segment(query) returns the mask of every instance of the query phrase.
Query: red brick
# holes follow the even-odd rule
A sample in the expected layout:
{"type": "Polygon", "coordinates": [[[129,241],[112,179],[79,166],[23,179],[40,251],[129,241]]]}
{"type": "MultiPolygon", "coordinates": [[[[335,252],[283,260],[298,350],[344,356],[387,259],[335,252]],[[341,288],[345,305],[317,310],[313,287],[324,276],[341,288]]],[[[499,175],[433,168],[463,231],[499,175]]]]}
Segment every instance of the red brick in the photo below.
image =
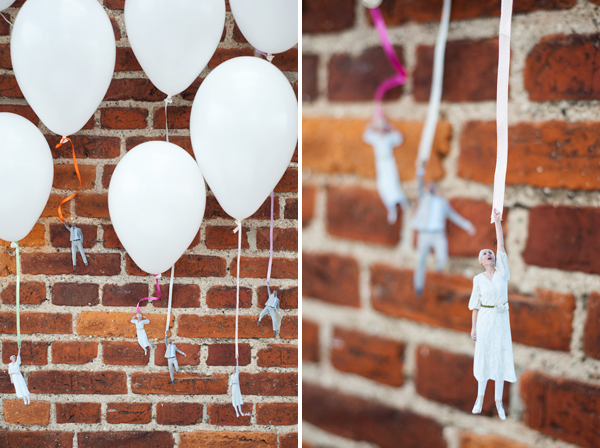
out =
{"type": "Polygon", "coordinates": [[[157,412],[156,419],[157,423],[163,425],[193,425],[202,423],[203,417],[203,405],[198,403],[158,403],[156,407],[157,412]]]}
{"type": "Polygon", "coordinates": [[[472,280],[458,275],[451,275],[428,272],[426,279],[425,287],[420,298],[415,297],[413,287],[413,271],[395,268],[381,264],[374,264],[371,268],[371,301],[374,309],[385,314],[417,321],[430,325],[449,328],[470,333],[472,313],[468,308],[468,303],[472,290],[472,280]]]}
{"type": "Polygon", "coordinates": [[[317,0],[305,0],[302,4],[302,33],[315,33],[334,32],[344,30],[354,26],[355,18],[355,2],[351,0],[332,0],[325,2],[317,0]]]}
{"type": "Polygon", "coordinates": [[[110,218],[108,207],[108,194],[82,193],[77,196],[75,200],[76,210],[76,214],[81,217],[100,218],[110,218]]]}
{"type": "Polygon", "coordinates": [[[597,324],[600,322],[600,294],[596,292],[592,292],[589,296],[586,309],[587,313],[584,330],[583,343],[583,351],[588,355],[596,359],[600,359],[600,325],[597,324]]]}
{"type": "MultiPolygon", "coordinates": [[[[102,180],[102,184],[103,188],[108,189],[110,185],[110,182],[115,169],[116,169],[116,165],[108,164],[106,165],[105,165],[103,169],[102,180]]],[[[110,226],[104,226],[106,227],[104,228],[108,227],[110,226]]],[[[112,226],[109,227],[112,228],[112,226]]]]}
{"type": "Polygon", "coordinates": [[[298,345],[278,344],[271,344],[265,349],[260,349],[258,352],[258,356],[257,365],[260,367],[298,367],[298,345]]]}
{"type": "Polygon", "coordinates": [[[17,99],[23,99],[24,97],[19,87],[15,77],[12,75],[0,75],[0,96],[3,97],[17,99]]]}
{"type": "MultiPolygon", "coordinates": [[[[140,299],[148,296],[148,285],[141,283],[130,283],[123,285],[117,285],[107,284],[103,286],[102,303],[103,306],[135,306],[140,299]]],[[[149,301],[145,301],[140,304],[142,307],[147,305],[149,301]]]]}
{"type": "MultiPolygon", "coordinates": [[[[38,125],[40,120],[39,119],[33,110],[30,106],[12,105],[0,105],[0,112],[7,112],[19,115],[30,120],[33,124],[38,125]]],[[[58,166],[55,165],[55,173],[56,175],[56,170],[58,166]]]]}
{"type": "Polygon", "coordinates": [[[318,72],[319,58],[317,55],[307,54],[302,54],[302,78],[303,82],[302,93],[302,103],[308,103],[317,99],[319,94],[318,85],[318,72]]]}
{"type": "MultiPolygon", "coordinates": [[[[5,36],[9,36],[11,27],[10,26],[7,22],[3,21],[4,23],[0,25],[0,35],[5,36]]],[[[6,13],[4,13],[9,19],[10,21],[10,14],[6,13]]]]}
{"type": "Polygon", "coordinates": [[[532,447],[492,434],[480,434],[464,431],[460,433],[460,448],[483,448],[481,447],[490,448],[532,448],[532,447]]]}
{"type": "MultiPolygon", "coordinates": [[[[187,106],[169,106],[167,112],[169,129],[189,129],[190,123],[191,107],[187,106]]],[[[165,111],[164,107],[154,108],[153,117],[153,125],[154,129],[165,129],[165,111]]]]}
{"type": "Polygon", "coordinates": [[[56,403],[56,417],[57,423],[85,423],[89,424],[101,422],[101,403],[56,403]]]}
{"type": "MultiPolygon", "coordinates": [[[[76,135],[69,137],[73,143],[77,159],[109,159],[119,157],[120,153],[120,148],[121,142],[119,137],[94,136],[82,135],[76,135]]],[[[51,135],[46,138],[51,147],[54,158],[64,158],[72,161],[72,148],[70,144],[64,144],[57,149],[56,146],[62,138],[56,135],[51,135]]]]}
{"type": "Polygon", "coordinates": [[[152,416],[152,403],[107,403],[106,419],[107,423],[115,424],[119,424],[123,423],[128,424],[143,424],[150,423],[152,416]]]}
{"type": "Polygon", "coordinates": [[[520,392],[525,408],[523,419],[524,423],[531,428],[542,433],[583,447],[590,448],[600,446],[600,434],[597,429],[597,417],[600,412],[600,387],[597,385],[564,378],[555,378],[540,372],[527,371],[520,378],[520,392]]]}
{"type": "MultiPolygon", "coordinates": [[[[283,316],[280,328],[279,338],[283,339],[298,339],[298,316],[283,316]]],[[[270,318],[266,318],[262,319],[268,321],[263,325],[268,325],[270,318]]]]}
{"type": "Polygon", "coordinates": [[[360,308],[359,286],[358,284],[359,274],[359,269],[358,264],[354,258],[345,256],[341,256],[330,254],[313,254],[305,253],[303,256],[303,296],[308,297],[315,298],[336,304],[360,308]]]}
{"type": "MultiPolygon", "coordinates": [[[[273,246],[275,251],[291,251],[298,252],[298,228],[273,228],[273,246]]],[[[268,227],[257,228],[256,235],[257,249],[270,249],[270,228],[268,227]]]]}
{"type": "MultiPolygon", "coordinates": [[[[235,316],[227,315],[214,315],[202,316],[196,315],[184,314],[179,316],[179,324],[178,335],[182,337],[197,338],[233,338],[235,331],[235,316]]],[[[269,338],[273,336],[272,326],[266,324],[257,326],[258,316],[247,316],[243,315],[239,317],[239,327],[238,329],[240,338],[269,338]]],[[[287,338],[288,334],[284,334],[285,327],[288,327],[286,331],[291,332],[291,329],[293,316],[284,316],[281,327],[281,338],[287,338]]],[[[270,318],[263,318],[270,324],[270,318]]]]}
{"type": "Polygon", "coordinates": [[[53,394],[100,394],[104,395],[117,394],[127,394],[127,377],[125,372],[111,371],[68,371],[51,370],[47,371],[35,371],[30,373],[28,377],[28,385],[29,389],[32,393],[53,394]]]}
{"type": "Polygon", "coordinates": [[[145,129],[147,125],[148,110],[144,108],[124,107],[114,107],[112,108],[104,108],[100,109],[100,119],[101,127],[105,129],[145,129]]]}
{"type": "Polygon", "coordinates": [[[299,186],[298,177],[298,168],[287,168],[286,172],[285,172],[280,180],[273,191],[277,192],[298,192],[298,184],[299,186]]]}
{"type": "MultiPolygon", "coordinates": [[[[20,287],[20,304],[37,305],[42,304],[46,299],[46,287],[45,283],[39,282],[21,282],[20,287]]],[[[16,283],[10,282],[0,293],[0,298],[4,304],[16,304],[16,283]]]]}
{"type": "Polygon", "coordinates": [[[254,56],[254,50],[251,48],[217,48],[215,52],[211,58],[208,63],[208,68],[212,70],[222,63],[234,58],[244,56],[254,56]]]}
{"type": "MultiPolygon", "coordinates": [[[[377,88],[383,81],[396,74],[380,46],[365,49],[359,56],[352,56],[348,54],[334,54],[330,59],[328,65],[328,97],[329,101],[349,102],[354,101],[372,101],[377,88]]],[[[400,98],[404,88],[400,86],[390,90],[384,95],[384,100],[394,100],[400,98]]],[[[399,58],[403,62],[403,48],[399,46],[394,46],[399,58]]]]}
{"type": "Polygon", "coordinates": [[[294,425],[298,424],[298,403],[258,403],[256,407],[257,415],[257,424],[262,425],[294,425]]]}
{"type": "Polygon", "coordinates": [[[416,414],[410,411],[397,409],[378,402],[345,394],[304,382],[302,403],[304,420],[328,432],[353,440],[369,442],[383,448],[397,448],[400,440],[403,447],[408,448],[426,447],[431,448],[446,448],[446,442],[443,435],[443,427],[433,419],[416,414]]]}
{"type": "MultiPolygon", "coordinates": [[[[198,285],[191,284],[187,285],[183,284],[173,284],[173,293],[172,308],[196,308],[200,306],[200,289],[198,285]]],[[[153,302],[153,306],[157,308],[168,308],[169,292],[169,285],[160,285],[161,291],[161,299],[153,302]]],[[[154,286],[152,294],[156,294],[156,288],[154,286]]]]}
{"type": "MultiPolygon", "coordinates": [[[[209,308],[236,308],[236,292],[237,288],[233,286],[212,286],[207,293],[206,299],[206,303],[209,308]]],[[[240,295],[239,304],[240,308],[250,308],[252,305],[252,290],[249,288],[240,287],[240,295]]]]}
{"type": "Polygon", "coordinates": [[[315,209],[316,191],[317,193],[316,187],[312,186],[302,186],[302,227],[309,225],[314,217],[315,209]]]}
{"type": "Polygon", "coordinates": [[[124,78],[120,79],[113,79],[105,96],[103,101],[123,101],[127,100],[157,102],[158,101],[164,101],[167,95],[163,93],[154,86],[150,80],[138,78],[124,78]]]}
{"type": "Polygon", "coordinates": [[[242,405],[242,412],[247,415],[237,417],[234,409],[231,403],[212,403],[207,405],[208,423],[212,425],[227,426],[251,426],[251,417],[253,406],[253,404],[246,403],[242,405]]]}
{"type": "Polygon", "coordinates": [[[228,375],[219,373],[211,376],[202,376],[195,374],[184,374],[180,373],[175,375],[177,382],[172,385],[169,373],[156,373],[134,372],[131,376],[132,392],[136,394],[156,394],[179,395],[215,395],[226,394],[228,389],[228,375]]]}
{"type": "MultiPolygon", "coordinates": [[[[177,356],[178,366],[199,365],[200,351],[200,346],[196,344],[182,343],[175,339],[174,341],[178,349],[184,352],[187,356],[179,354],[177,356]]],[[[168,364],[167,358],[165,358],[166,347],[164,343],[157,344],[154,357],[156,366],[167,366],[168,364]]]]}
{"type": "Polygon", "coordinates": [[[302,322],[302,357],[303,361],[319,362],[320,358],[319,331],[319,325],[309,320],[303,319],[302,322]]]}
{"type": "MultiPolygon", "coordinates": [[[[262,278],[266,277],[268,268],[269,258],[259,258],[241,257],[240,266],[240,278],[262,278]]],[[[271,272],[271,278],[289,278],[294,279],[298,278],[298,260],[294,258],[290,258],[274,257],[271,272]]],[[[230,271],[232,275],[236,275],[237,271],[237,257],[231,262],[230,271]]]]}
{"type": "MultiPolygon", "coordinates": [[[[21,346],[21,363],[24,365],[47,365],[48,363],[47,357],[48,349],[48,343],[44,341],[22,341],[21,346]]],[[[10,363],[10,356],[18,354],[18,347],[15,341],[6,341],[2,341],[2,361],[6,364],[10,363]]]]}
{"type": "MultiPolygon", "coordinates": [[[[50,224],[50,238],[52,246],[58,248],[71,248],[70,234],[63,224],[50,224]]],[[[97,241],[97,225],[89,225],[79,224],[78,227],[82,230],[83,236],[83,245],[86,250],[96,245],[97,241]]],[[[81,254],[78,254],[78,263],[80,262],[79,258],[81,254]]]]}
{"type": "Polygon", "coordinates": [[[103,342],[103,363],[107,365],[148,365],[149,361],[150,351],[144,356],[144,351],[141,347],[138,342],[110,341],[103,342]]]}
{"type": "MultiPolygon", "coordinates": [[[[206,233],[205,242],[208,249],[238,249],[238,234],[232,232],[237,226],[206,226],[206,233]]],[[[242,231],[242,249],[248,249],[249,247],[247,234],[250,229],[243,226],[242,231]]]]}
{"type": "MultiPolygon", "coordinates": [[[[495,100],[496,96],[498,59],[498,38],[493,39],[448,41],[446,48],[442,101],[455,102],[470,102],[495,100]]],[[[429,100],[433,67],[434,46],[418,46],[417,51],[417,65],[413,76],[414,96],[417,102],[425,102],[429,100]]]]}
{"type": "MultiPolygon", "coordinates": [[[[211,219],[220,218],[231,219],[218,203],[218,202],[214,196],[207,196],[206,201],[207,199],[204,219],[211,219]]],[[[249,219],[270,219],[271,207],[270,195],[257,211],[249,219]]],[[[274,197],[274,219],[279,219],[279,197],[274,197]]]]}
{"type": "Polygon", "coordinates": [[[72,306],[93,306],[99,304],[99,286],[96,284],[61,283],[55,283],[52,288],[52,301],[53,305],[72,306]]]}
{"type": "Polygon", "coordinates": [[[10,44],[0,44],[0,68],[5,69],[11,69],[13,68],[10,54],[10,44]]]}
{"type": "Polygon", "coordinates": [[[118,10],[124,10],[125,2],[125,0],[105,0],[104,2],[104,6],[109,9],[118,10]]]}
{"type": "Polygon", "coordinates": [[[85,364],[93,361],[97,356],[98,346],[98,342],[89,342],[73,341],[63,342],[59,341],[52,343],[52,362],[55,364],[85,364]]]}
{"type": "MultiPolygon", "coordinates": [[[[417,393],[423,397],[455,407],[465,412],[471,412],[473,406],[477,397],[478,389],[477,381],[472,374],[473,368],[473,357],[438,349],[427,345],[422,345],[416,348],[416,369],[415,384],[417,393]]],[[[483,415],[493,416],[497,414],[494,395],[494,381],[489,381],[486,390],[482,412],[483,415]]],[[[507,410],[510,391],[510,382],[505,385],[502,400],[507,410]]]]}
{"type": "MultiPolygon", "coordinates": [[[[109,337],[115,337],[136,338],[136,330],[135,325],[131,323],[133,311],[129,312],[82,311],[77,318],[77,333],[81,335],[109,337]]],[[[155,338],[164,339],[164,329],[166,325],[166,314],[151,314],[143,313],[151,322],[145,326],[145,330],[150,340],[155,338]]],[[[170,327],[174,326],[171,318],[170,327]]]]}
{"type": "Polygon", "coordinates": [[[143,70],[139,63],[132,49],[128,47],[117,47],[115,71],[138,71],[143,70]]]}
{"type": "Polygon", "coordinates": [[[377,191],[364,189],[359,187],[346,187],[342,188],[330,187],[328,191],[327,204],[327,230],[329,234],[343,238],[378,244],[393,247],[399,243],[402,224],[402,212],[398,206],[398,219],[394,225],[389,225],[387,221],[387,210],[381,200],[377,191]]]}
{"type": "Polygon", "coordinates": [[[50,418],[50,402],[42,401],[36,401],[32,400],[29,405],[25,405],[23,401],[19,399],[17,400],[4,400],[4,418],[6,422],[10,424],[33,425],[48,425],[50,418]]]}
{"type": "MultiPolygon", "coordinates": [[[[227,274],[226,262],[224,258],[214,256],[192,255],[183,255],[177,262],[175,273],[175,277],[223,277],[227,274]]],[[[128,255],[126,257],[128,275],[143,276],[149,275],[138,267],[128,255]]],[[[170,275],[170,269],[161,274],[165,276],[170,275]]]]}
{"type": "MultiPolygon", "coordinates": [[[[128,137],[126,140],[126,150],[129,151],[135,147],[143,143],[153,141],[165,141],[165,137],[161,136],[157,137],[139,136],[135,137],[128,137]]],[[[191,140],[189,136],[170,136],[169,141],[174,144],[180,147],[190,154],[194,158],[193,148],[192,150],[191,140]]]]}
{"type": "Polygon", "coordinates": [[[282,71],[291,71],[298,72],[298,48],[292,48],[282,53],[276,54],[272,61],[273,65],[280,69],[282,71]]]}
{"type": "MultiPolygon", "coordinates": [[[[298,309],[298,287],[292,287],[284,289],[278,288],[280,287],[271,286],[271,291],[277,291],[278,298],[280,302],[280,309],[298,309]]],[[[258,306],[262,308],[264,307],[268,299],[268,291],[266,286],[260,286],[258,289],[258,306]]]]}
{"type": "Polygon", "coordinates": [[[18,447],[39,448],[47,448],[52,447],[69,448],[73,448],[73,432],[51,431],[0,431],[0,446],[5,447],[18,447]]]}
{"type": "MultiPolygon", "coordinates": [[[[235,353],[235,344],[212,344],[208,346],[208,357],[206,361],[206,365],[211,366],[236,366],[235,353]]],[[[251,348],[249,344],[241,343],[238,346],[239,357],[238,362],[240,366],[245,366],[251,364],[251,348]]]]}
{"type": "Polygon", "coordinates": [[[15,389],[13,384],[11,382],[10,377],[8,373],[8,370],[3,370],[1,371],[0,372],[0,393],[13,394],[15,393],[15,389]]]}
{"type": "MultiPolygon", "coordinates": [[[[70,313],[51,313],[29,312],[20,312],[20,318],[21,334],[28,334],[42,333],[47,334],[68,334],[72,333],[72,317],[70,313]]],[[[9,333],[16,334],[16,314],[13,312],[0,312],[0,333],[9,333]]]]}
{"type": "Polygon", "coordinates": [[[555,207],[551,205],[540,205],[531,209],[529,215],[529,235],[523,257],[527,264],[560,269],[568,271],[579,271],[596,274],[600,274],[600,259],[596,256],[600,250],[600,212],[597,208],[561,207],[555,207]]]}
{"type": "MultiPolygon", "coordinates": [[[[245,43],[247,44],[248,42],[243,35],[243,34],[236,23],[234,21],[234,26],[233,30],[232,35],[233,40],[238,43],[245,43]]],[[[229,5],[227,4],[227,10],[230,10],[229,5]]]]}
{"type": "Polygon", "coordinates": [[[77,267],[75,271],[73,269],[71,253],[31,253],[22,255],[22,272],[25,274],[40,275],[59,275],[63,274],[76,275],[107,276],[118,275],[120,272],[120,254],[102,254],[96,253],[90,254],[86,254],[89,266],[83,265],[78,255],[77,267]]]}
{"type": "MultiPolygon", "coordinates": [[[[35,223],[33,228],[25,238],[19,241],[20,247],[41,247],[45,246],[46,233],[44,225],[39,223],[35,223]]],[[[11,242],[3,240],[0,240],[0,247],[10,248],[11,242]]],[[[10,252],[14,253],[13,251],[10,252]]]]}
{"type": "Polygon", "coordinates": [[[121,34],[119,26],[115,18],[113,17],[109,17],[113,29],[115,40],[115,41],[119,41],[121,38],[121,34]]]}
{"type": "Polygon", "coordinates": [[[284,218],[286,219],[297,220],[298,218],[298,198],[286,198],[286,200],[284,212],[284,218]]]}
{"type": "Polygon", "coordinates": [[[255,374],[240,372],[240,387],[245,395],[276,396],[298,396],[298,375],[296,372],[284,373],[257,373],[255,374]]]}
{"type": "Polygon", "coordinates": [[[400,386],[404,385],[403,370],[404,352],[405,348],[404,343],[359,332],[335,327],[331,348],[331,360],[333,367],[341,371],[356,374],[378,382],[392,386],[400,386]]]}
{"type": "Polygon", "coordinates": [[[5,277],[13,275],[16,275],[16,258],[8,253],[0,253],[0,276],[5,277]]]}
{"type": "MultiPolygon", "coordinates": [[[[279,448],[299,448],[298,433],[289,433],[287,434],[283,434],[279,435],[279,448]]],[[[307,442],[303,442],[302,448],[312,448],[306,445],[307,442]]]]}
{"type": "Polygon", "coordinates": [[[524,87],[529,93],[530,100],[535,101],[570,100],[588,100],[600,99],[600,83],[594,75],[600,67],[599,55],[600,34],[560,34],[556,35],[544,36],[529,53],[525,62],[524,77],[524,87]]]}
{"type": "MultiPolygon", "coordinates": [[[[57,217],[57,209],[60,202],[62,201],[63,197],[62,195],[54,194],[50,194],[49,199],[40,217],[57,217]]],[[[70,206],[66,206],[62,208],[63,215],[66,219],[70,217],[70,206]]]]}
{"type": "Polygon", "coordinates": [[[269,432],[261,432],[239,431],[232,432],[224,431],[200,431],[198,432],[189,432],[181,433],[179,448],[215,447],[232,448],[245,448],[250,447],[273,448],[277,448],[277,438],[275,433],[269,432]]]}
{"type": "Polygon", "coordinates": [[[174,447],[174,438],[172,433],[164,431],[149,431],[145,432],[139,431],[112,431],[108,432],[80,432],[77,434],[78,448],[113,448],[117,447],[138,448],[170,448],[174,447]]]}
{"type": "MultiPolygon", "coordinates": [[[[79,181],[73,165],[71,164],[63,164],[59,165],[55,165],[53,184],[53,188],[65,190],[75,190],[79,189],[79,181]]],[[[82,185],[81,190],[89,190],[93,188],[95,184],[96,174],[96,166],[92,165],[78,165],[82,181],[82,185]]]]}

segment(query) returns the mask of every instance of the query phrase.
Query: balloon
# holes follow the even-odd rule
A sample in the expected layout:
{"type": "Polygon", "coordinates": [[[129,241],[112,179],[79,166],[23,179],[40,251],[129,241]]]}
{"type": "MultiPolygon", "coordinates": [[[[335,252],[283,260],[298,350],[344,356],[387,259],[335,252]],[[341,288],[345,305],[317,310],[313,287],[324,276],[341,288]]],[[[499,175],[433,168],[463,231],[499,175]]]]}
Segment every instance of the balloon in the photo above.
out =
{"type": "Polygon", "coordinates": [[[0,113],[0,165],[2,169],[0,176],[0,238],[7,241],[18,241],[26,237],[38,220],[46,205],[51,191],[54,171],[51,151],[45,138],[37,127],[27,119],[11,113],[0,113]]]}
{"type": "Polygon", "coordinates": [[[167,270],[178,260],[194,239],[201,225],[204,213],[206,198],[205,184],[198,166],[190,155],[181,148],[171,143],[159,141],[151,141],[139,145],[128,152],[118,164],[114,172],[109,186],[108,203],[110,216],[115,230],[121,242],[135,263],[146,272],[156,275],[167,270]]]}
{"type": "Polygon", "coordinates": [[[28,0],[21,9],[14,24],[11,39],[11,58],[17,82],[29,104],[47,127],[53,132],[62,136],[70,135],[80,130],[94,113],[108,90],[115,66],[116,50],[114,34],[109,18],[97,0],[28,0]]]}
{"type": "Polygon", "coordinates": [[[193,103],[190,124],[190,133],[195,156],[206,180],[223,209],[231,216],[239,220],[247,218],[259,208],[285,172],[294,152],[298,136],[298,111],[296,97],[288,80],[278,69],[262,59],[253,57],[238,57],[221,64],[208,75],[201,85],[193,103]]]}
{"type": "Polygon", "coordinates": [[[124,14],[128,38],[135,55],[148,77],[157,88],[168,95],[175,95],[186,89],[197,78],[216,50],[224,29],[225,19],[225,0],[126,0],[124,14]]]}
{"type": "Polygon", "coordinates": [[[16,0],[0,0],[0,11],[2,11],[6,9],[12,5],[16,0]]]}
{"type": "Polygon", "coordinates": [[[271,54],[281,53],[295,46],[298,42],[298,0],[230,0],[230,5],[234,18],[242,33],[251,45],[263,52],[271,54]]]}

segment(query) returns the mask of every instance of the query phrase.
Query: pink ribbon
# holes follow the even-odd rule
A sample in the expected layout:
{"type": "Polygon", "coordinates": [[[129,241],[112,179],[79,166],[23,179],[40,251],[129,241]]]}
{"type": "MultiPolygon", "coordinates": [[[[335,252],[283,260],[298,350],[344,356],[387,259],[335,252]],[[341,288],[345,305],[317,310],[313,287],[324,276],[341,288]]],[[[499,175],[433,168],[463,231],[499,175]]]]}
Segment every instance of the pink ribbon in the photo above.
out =
{"type": "Polygon", "coordinates": [[[135,314],[140,314],[140,310],[139,307],[141,302],[145,300],[151,301],[155,301],[161,298],[161,292],[158,280],[161,276],[161,274],[157,274],[159,275],[155,275],[156,281],[156,285],[158,293],[157,294],[158,297],[149,297],[143,298],[138,301],[137,308],[137,313],[135,314]]]}
{"type": "Polygon", "coordinates": [[[378,87],[376,91],[374,100],[376,104],[375,118],[382,119],[383,115],[381,103],[386,92],[394,87],[402,85],[406,82],[407,76],[406,72],[397,55],[389,39],[386,26],[381,12],[379,8],[374,8],[369,10],[375,26],[380,38],[384,52],[397,74],[383,81],[378,87]]]}

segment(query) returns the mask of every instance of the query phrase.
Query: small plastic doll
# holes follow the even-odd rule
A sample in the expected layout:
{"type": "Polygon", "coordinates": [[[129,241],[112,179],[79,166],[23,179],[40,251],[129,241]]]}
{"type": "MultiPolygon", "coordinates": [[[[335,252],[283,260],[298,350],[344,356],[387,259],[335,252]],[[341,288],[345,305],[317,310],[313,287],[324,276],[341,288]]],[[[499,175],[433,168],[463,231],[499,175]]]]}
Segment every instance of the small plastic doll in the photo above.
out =
{"type": "Polygon", "coordinates": [[[77,227],[73,220],[71,228],[65,221],[64,225],[70,233],[71,248],[72,252],[73,269],[76,270],[76,255],[78,248],[85,266],[88,266],[87,258],[86,257],[83,246],[83,235],[81,229],[77,227]]]}
{"type": "Polygon", "coordinates": [[[156,348],[149,342],[144,326],[149,323],[150,323],[150,319],[146,318],[139,313],[131,319],[131,323],[135,324],[137,333],[138,341],[140,345],[144,350],[144,354],[147,355],[147,348],[156,348]]]}
{"type": "Polygon", "coordinates": [[[229,381],[229,385],[231,389],[232,403],[234,407],[237,417],[243,416],[245,415],[242,410],[243,401],[239,383],[239,368],[237,365],[234,373],[230,374],[229,381]]]}
{"type": "Polygon", "coordinates": [[[23,398],[26,405],[30,405],[30,394],[28,389],[24,378],[19,368],[21,364],[20,351],[20,347],[17,356],[13,355],[10,358],[11,362],[9,364],[8,372],[10,376],[11,382],[14,384],[17,397],[19,398],[23,398]]]}
{"type": "Polygon", "coordinates": [[[179,369],[176,356],[177,352],[181,353],[185,358],[187,355],[176,347],[171,338],[167,338],[165,334],[165,344],[166,346],[165,357],[168,361],[168,365],[171,379],[173,384],[175,384],[173,369],[174,366],[176,371],[178,374],[179,369]]]}
{"type": "Polygon", "coordinates": [[[278,331],[279,325],[279,316],[281,312],[279,305],[279,300],[277,296],[277,291],[275,291],[269,295],[269,298],[265,305],[265,307],[260,314],[259,319],[257,325],[260,325],[261,320],[267,313],[271,316],[274,333],[275,337],[278,331]]]}

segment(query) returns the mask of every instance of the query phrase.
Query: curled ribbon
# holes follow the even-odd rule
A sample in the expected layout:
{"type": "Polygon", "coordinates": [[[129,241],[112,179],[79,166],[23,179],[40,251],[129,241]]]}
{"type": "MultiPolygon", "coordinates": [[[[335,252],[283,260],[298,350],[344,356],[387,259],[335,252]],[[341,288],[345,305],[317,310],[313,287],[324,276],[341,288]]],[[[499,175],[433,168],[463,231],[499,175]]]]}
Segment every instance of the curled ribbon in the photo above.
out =
{"type": "Polygon", "coordinates": [[[161,274],[156,274],[158,275],[155,275],[156,280],[157,296],[158,297],[153,297],[153,296],[140,299],[138,302],[137,307],[137,313],[135,314],[140,314],[140,312],[139,307],[141,302],[145,300],[151,301],[155,301],[161,298],[161,292],[159,282],[159,278],[161,278],[161,274]]]}
{"type": "Polygon", "coordinates": [[[58,148],[68,141],[72,147],[72,152],[75,170],[79,181],[79,189],[74,194],[63,199],[60,203],[58,207],[58,215],[62,222],[67,222],[64,218],[62,213],[61,206],[75,197],[78,193],[81,188],[82,183],[80,174],[75,154],[73,142],[68,138],[63,136],[61,140],[54,148],[58,148]]]}
{"type": "Polygon", "coordinates": [[[21,271],[20,260],[20,255],[19,246],[18,242],[12,242],[10,247],[16,249],[16,265],[17,271],[16,294],[16,320],[17,336],[17,340],[18,348],[21,349],[20,321],[20,275],[21,271]]]}

